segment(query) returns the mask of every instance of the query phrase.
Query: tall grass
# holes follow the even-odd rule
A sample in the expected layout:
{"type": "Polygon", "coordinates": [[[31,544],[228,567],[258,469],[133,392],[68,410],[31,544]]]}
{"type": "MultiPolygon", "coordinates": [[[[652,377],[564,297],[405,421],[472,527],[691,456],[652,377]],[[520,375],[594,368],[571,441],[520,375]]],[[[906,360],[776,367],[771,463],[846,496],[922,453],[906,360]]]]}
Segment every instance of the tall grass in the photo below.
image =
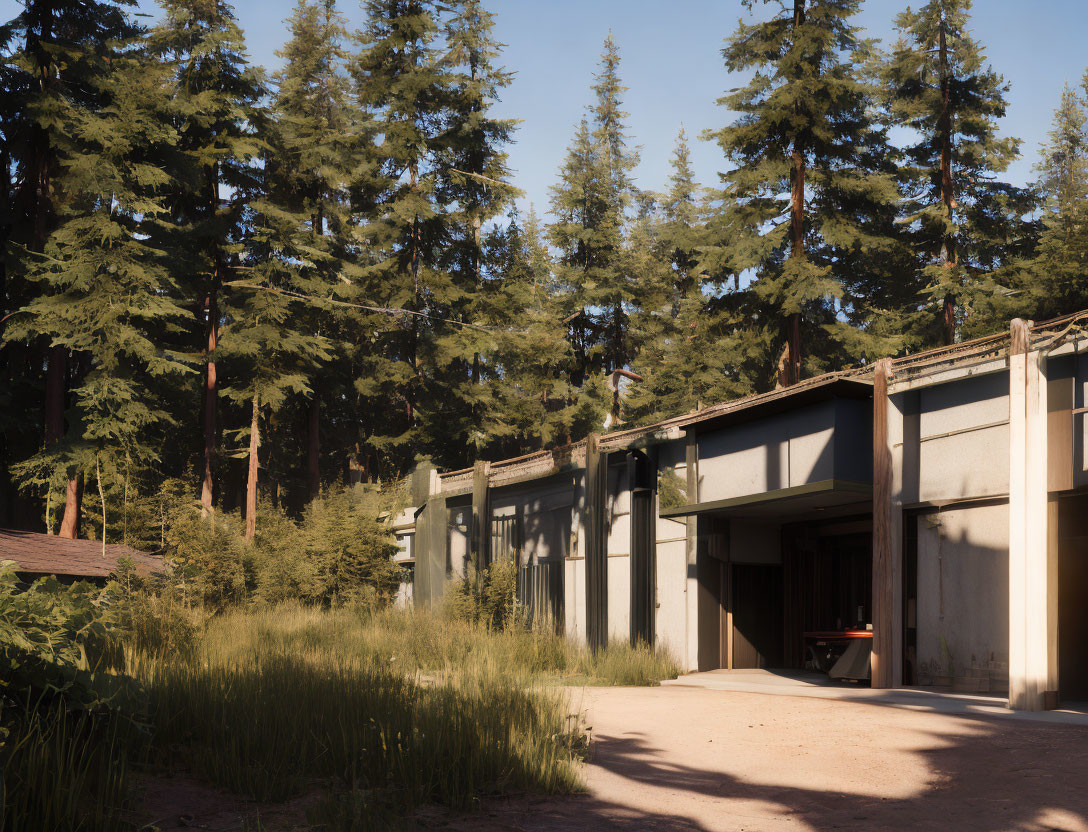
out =
{"type": "Polygon", "coordinates": [[[132,724],[118,714],[67,710],[62,702],[35,709],[29,708],[8,721],[11,730],[0,747],[0,829],[6,832],[110,832],[124,827],[130,799],[129,768],[129,748],[136,743],[132,724]]]}
{"type": "Polygon", "coordinates": [[[677,676],[680,668],[666,651],[618,642],[596,653],[548,629],[532,629],[514,626],[500,631],[424,610],[409,613],[396,610],[374,613],[345,609],[328,611],[299,605],[286,604],[257,611],[227,613],[209,622],[201,648],[207,660],[219,663],[235,662],[280,652],[321,664],[334,658],[356,660],[387,667],[405,674],[440,676],[484,661],[544,681],[574,684],[617,685],[652,685],[677,676]]]}
{"type": "Polygon", "coordinates": [[[156,748],[162,755],[180,760],[214,783],[257,800],[280,800],[299,793],[316,780],[330,783],[338,790],[377,790],[400,808],[430,801],[465,809],[482,794],[514,790],[567,794],[579,788],[577,765],[583,739],[577,717],[567,713],[564,696],[532,685],[525,677],[481,660],[432,684],[421,683],[383,663],[357,659],[297,657],[279,651],[237,662],[176,662],[166,659],[142,660],[133,669],[147,687],[156,748]]]}
{"type": "Polygon", "coordinates": [[[314,821],[331,829],[372,829],[418,805],[434,802],[461,809],[470,808],[484,795],[514,791],[563,794],[581,789],[579,763],[586,750],[585,727],[560,684],[653,684],[678,672],[666,653],[620,645],[595,654],[550,631],[514,627],[500,631],[430,612],[330,610],[287,604],[278,607],[230,611],[209,620],[187,650],[148,650],[157,641],[145,639],[130,648],[123,672],[99,674],[104,691],[135,681],[141,693],[110,713],[65,710],[64,706],[29,708],[13,720],[10,708],[3,714],[13,731],[0,744],[0,832],[71,830],[97,832],[121,828],[131,816],[130,761],[139,758],[168,769],[182,763],[194,776],[258,801],[277,801],[318,788],[327,796],[316,805],[314,821]]]}

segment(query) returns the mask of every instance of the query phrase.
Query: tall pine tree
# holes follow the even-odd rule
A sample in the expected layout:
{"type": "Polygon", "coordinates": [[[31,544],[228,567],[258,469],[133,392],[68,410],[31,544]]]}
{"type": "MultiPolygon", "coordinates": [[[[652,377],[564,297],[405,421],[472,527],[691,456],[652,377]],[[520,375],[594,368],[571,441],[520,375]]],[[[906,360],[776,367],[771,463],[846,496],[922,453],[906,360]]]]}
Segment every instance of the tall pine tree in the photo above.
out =
{"type": "Polygon", "coordinates": [[[593,374],[625,368],[635,353],[629,334],[629,320],[637,293],[629,268],[626,240],[628,213],[636,194],[631,175],[638,161],[638,152],[629,147],[622,107],[623,86],[619,76],[619,51],[610,33],[606,39],[593,89],[596,100],[591,110],[592,122],[582,119],[560,173],[560,181],[552,188],[552,212],[556,218],[549,231],[551,241],[561,253],[558,263],[561,281],[572,288],[568,317],[577,365],[573,377],[577,385],[593,374]]]}
{"type": "Polygon", "coordinates": [[[449,240],[440,261],[440,269],[451,277],[443,317],[458,324],[434,326],[434,369],[429,381],[427,396],[433,404],[421,413],[431,452],[437,458],[459,467],[481,457],[490,435],[479,428],[490,407],[489,389],[497,371],[491,358],[493,339],[485,330],[468,325],[482,317],[487,296],[494,294],[503,275],[485,274],[484,237],[487,225],[499,217],[518,192],[509,183],[510,173],[505,146],[511,142],[516,121],[496,118],[491,111],[513,76],[497,64],[501,47],[493,37],[494,16],[477,0],[457,0],[444,24],[443,86],[446,96],[443,131],[438,138],[436,162],[436,200],[447,219],[449,240]]]}
{"type": "Polygon", "coordinates": [[[494,287],[481,298],[481,320],[491,328],[494,347],[490,358],[489,405],[479,427],[494,454],[509,457],[580,439],[601,425],[611,402],[603,377],[590,378],[581,387],[572,384],[572,350],[563,321],[567,290],[557,280],[538,216],[531,208],[523,223],[517,211],[511,211],[507,222],[492,229],[485,239],[485,265],[488,281],[494,287]]]}
{"type": "Polygon", "coordinates": [[[882,70],[884,100],[896,124],[909,129],[917,139],[906,148],[904,215],[926,293],[939,309],[935,322],[941,343],[952,344],[970,316],[972,328],[990,325],[983,311],[999,290],[992,277],[996,269],[1030,253],[1034,231],[1023,219],[1032,209],[1031,194],[996,179],[1018,155],[1019,141],[998,135],[998,122],[1006,112],[1008,84],[984,61],[983,51],[968,30],[972,0],[930,0],[918,10],[905,10],[895,21],[900,37],[882,70]]]}
{"type": "Polygon", "coordinates": [[[356,385],[361,407],[373,417],[361,427],[360,454],[384,456],[390,474],[404,473],[423,444],[419,411],[435,360],[433,330],[457,291],[438,261],[450,238],[449,223],[436,202],[436,156],[440,150],[447,94],[446,73],[436,54],[441,6],[432,0],[366,0],[367,23],[358,35],[360,50],[351,63],[356,99],[368,118],[367,152],[354,188],[354,219],[358,240],[366,257],[363,271],[355,281],[355,300],[381,307],[406,310],[396,318],[361,316],[358,326],[363,332],[356,385]]]}
{"type": "Polygon", "coordinates": [[[661,208],[657,223],[658,256],[665,266],[662,280],[643,282],[640,321],[646,342],[635,365],[644,380],[634,386],[626,402],[629,419],[642,424],[674,416],[752,391],[750,380],[744,377],[744,355],[752,345],[751,333],[739,323],[734,308],[738,295],[717,284],[705,268],[703,251],[707,234],[699,191],[691,164],[686,132],[681,129],[675,146],[668,189],[660,198],[661,208]]]}
{"type": "MultiPolygon", "coordinates": [[[[1026,286],[1029,302],[1026,313],[1039,320],[1088,308],[1088,133],[1084,99],[1067,84],[1054,118],[1054,124],[1037,169],[1039,176],[1037,187],[1043,206],[1043,228],[1040,238],[1038,256],[1031,262],[1026,286]]],[[[1088,94],[1088,74],[1082,88],[1088,94]]]]}
{"type": "MultiPolygon", "coordinates": [[[[10,200],[5,202],[3,283],[4,317],[9,322],[18,308],[51,291],[46,282],[28,283],[26,279],[38,265],[68,206],[68,196],[57,184],[61,159],[76,160],[83,154],[74,124],[104,106],[103,74],[113,51],[139,33],[126,14],[125,3],[100,0],[93,2],[26,0],[23,12],[0,30],[0,43],[4,44],[2,101],[3,159],[10,200]]],[[[44,337],[28,343],[5,333],[4,357],[22,362],[24,368],[45,366],[43,406],[44,447],[56,449],[73,426],[66,418],[71,386],[80,384],[86,375],[86,366],[72,359],[69,347],[44,337]]],[[[65,466],[64,515],[59,533],[70,538],[78,535],[84,479],[77,466],[65,466]]],[[[23,394],[30,394],[30,374],[21,370],[23,394]]],[[[47,528],[52,532],[51,511],[47,505],[47,528]]],[[[46,504],[52,503],[52,490],[48,491],[46,504]]]]}
{"type": "MultiPolygon", "coordinates": [[[[164,347],[162,333],[177,332],[185,315],[169,267],[170,230],[160,221],[165,212],[159,195],[171,179],[161,165],[177,137],[170,125],[160,69],[140,49],[129,47],[102,58],[101,71],[93,76],[99,107],[73,111],[66,125],[69,146],[57,156],[55,184],[66,197],[42,256],[29,262],[27,277],[43,290],[22,312],[10,334],[41,335],[67,350],[81,370],[72,392],[67,441],[61,445],[68,468],[95,476],[99,497],[103,497],[103,472],[140,470],[158,461],[172,418],[160,393],[164,383],[176,383],[190,369],[164,347]]],[[[23,467],[53,469],[55,455],[48,449],[23,467]]]]}
{"type": "MultiPolygon", "coordinates": [[[[351,249],[350,186],[361,157],[361,115],[352,98],[350,78],[346,75],[345,22],[332,0],[300,0],[289,21],[291,37],[279,54],[285,65],[275,78],[277,89],[272,110],[273,121],[265,166],[268,195],[259,209],[265,218],[266,253],[284,264],[283,252],[293,252],[301,268],[290,282],[298,292],[322,299],[335,298],[346,280],[359,275],[351,249]]],[[[335,407],[342,378],[324,363],[310,370],[308,398],[295,397],[304,412],[305,437],[300,446],[305,459],[303,494],[312,499],[321,488],[322,422],[331,421],[321,408],[335,407]]],[[[326,305],[298,303],[293,309],[290,326],[315,338],[342,339],[344,331],[337,308],[326,305]]],[[[286,431],[280,445],[293,448],[286,431]]],[[[285,420],[286,427],[295,428],[294,421],[285,420]]]]}
{"type": "MultiPolygon", "coordinates": [[[[715,218],[719,264],[755,277],[751,291],[779,323],[785,345],[778,375],[780,384],[795,384],[801,377],[866,349],[864,334],[842,323],[843,314],[853,311],[843,293],[856,265],[855,254],[895,246],[884,228],[872,221],[873,213],[896,202],[895,181],[887,169],[884,135],[869,117],[870,90],[856,66],[865,60],[865,49],[853,20],[861,0],[795,0],[787,5],[767,1],[777,11],[765,20],[740,24],[722,52],[731,72],[753,72],[750,82],[721,99],[719,104],[741,114],[734,124],[711,134],[734,167],[723,175],[722,216],[715,218]]],[[[752,10],[755,0],[746,0],[744,5],[752,10]]]]}
{"type": "Polygon", "coordinates": [[[229,5],[221,0],[161,0],[165,20],[153,31],[149,44],[169,72],[167,90],[172,99],[183,162],[166,197],[170,217],[185,236],[185,246],[177,252],[176,265],[185,275],[183,290],[196,316],[187,348],[199,347],[205,368],[199,397],[202,426],[201,506],[205,517],[214,510],[219,431],[219,381],[217,355],[227,285],[235,278],[239,255],[243,245],[246,202],[259,183],[255,162],[262,147],[255,133],[264,89],[259,73],[249,66],[243,36],[229,5]]]}

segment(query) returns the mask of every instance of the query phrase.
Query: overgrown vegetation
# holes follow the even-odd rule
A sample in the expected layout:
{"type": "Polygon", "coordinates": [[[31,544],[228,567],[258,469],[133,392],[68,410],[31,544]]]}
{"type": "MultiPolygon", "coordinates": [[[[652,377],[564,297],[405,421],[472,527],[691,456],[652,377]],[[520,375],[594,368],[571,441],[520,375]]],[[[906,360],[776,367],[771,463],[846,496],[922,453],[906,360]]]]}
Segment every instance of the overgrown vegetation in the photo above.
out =
{"type": "Polygon", "coordinates": [[[200,779],[257,802],[277,802],[319,789],[326,795],[312,810],[312,822],[333,829],[372,828],[426,803],[470,809],[485,795],[514,791],[562,794],[580,789],[578,766],[587,744],[576,692],[556,685],[655,683],[678,672],[667,654],[619,644],[595,655],[548,628],[525,626],[498,565],[484,582],[481,611],[466,616],[464,605],[431,612],[391,609],[367,591],[266,605],[257,593],[246,604],[198,606],[207,593],[191,591],[192,574],[152,584],[125,568],[105,589],[47,579],[21,589],[9,564],[0,574],[0,759],[2,770],[0,832],[125,829],[140,817],[132,774],[137,770],[170,772],[179,766],[200,779]]]}

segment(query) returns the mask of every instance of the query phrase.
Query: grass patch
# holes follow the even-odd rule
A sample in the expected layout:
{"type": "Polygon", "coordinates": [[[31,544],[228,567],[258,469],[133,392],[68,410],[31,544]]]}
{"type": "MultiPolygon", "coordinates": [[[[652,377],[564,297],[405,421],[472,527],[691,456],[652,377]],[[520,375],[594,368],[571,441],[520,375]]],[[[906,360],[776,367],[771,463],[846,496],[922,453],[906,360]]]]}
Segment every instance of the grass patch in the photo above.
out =
{"type": "Polygon", "coordinates": [[[134,727],[126,718],[110,712],[70,711],[61,702],[27,710],[7,722],[11,727],[0,748],[0,828],[6,832],[110,832],[124,828],[131,799],[129,758],[135,735],[134,727]]]}
{"type": "MultiPolygon", "coordinates": [[[[156,639],[130,639],[122,668],[97,667],[85,692],[76,688],[49,705],[40,700],[15,714],[11,698],[2,715],[10,733],[0,739],[0,832],[94,832],[131,828],[133,805],[130,771],[137,764],[172,770],[180,765],[195,777],[257,802],[277,802],[318,790],[325,794],[312,808],[310,822],[331,830],[383,828],[425,803],[471,810],[483,796],[515,792],[567,794],[581,789],[580,764],[587,746],[585,727],[565,684],[650,685],[677,674],[675,663],[663,652],[617,644],[596,654],[548,630],[511,626],[502,631],[434,612],[371,611],[349,608],[329,610],[291,604],[225,612],[204,623],[182,649],[156,649],[156,639]]],[[[65,674],[85,674],[85,659],[61,667],[65,674]]]]}
{"type": "Polygon", "coordinates": [[[580,788],[577,763],[584,746],[579,721],[568,713],[563,696],[527,683],[526,679],[482,661],[429,685],[383,665],[345,658],[324,661],[278,654],[238,663],[177,663],[167,660],[147,660],[133,670],[146,685],[156,747],[161,757],[179,759],[200,776],[231,791],[261,801],[279,801],[298,794],[315,781],[328,783],[338,790],[375,792],[401,809],[429,802],[468,809],[480,795],[514,790],[567,794],[580,788]]]}
{"type": "Polygon", "coordinates": [[[396,610],[373,613],[344,609],[327,611],[288,603],[256,611],[227,613],[210,621],[200,648],[204,660],[216,663],[236,663],[280,653],[321,665],[346,660],[389,668],[406,675],[440,677],[477,665],[502,667],[514,673],[537,680],[563,684],[616,685],[652,685],[679,675],[679,666],[667,652],[645,646],[633,647],[625,643],[615,643],[597,653],[549,630],[512,626],[502,631],[428,611],[405,612],[396,610]]]}

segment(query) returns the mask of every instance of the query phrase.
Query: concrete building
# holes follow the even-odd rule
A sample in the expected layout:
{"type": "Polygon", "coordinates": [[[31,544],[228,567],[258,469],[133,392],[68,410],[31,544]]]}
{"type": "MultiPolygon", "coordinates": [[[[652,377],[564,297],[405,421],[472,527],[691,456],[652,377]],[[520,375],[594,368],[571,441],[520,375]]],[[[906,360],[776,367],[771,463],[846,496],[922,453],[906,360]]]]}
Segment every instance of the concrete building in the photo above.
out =
{"type": "Polygon", "coordinates": [[[646,641],[668,648],[686,669],[818,667],[848,678],[869,678],[873,687],[929,686],[1008,694],[1011,708],[1037,710],[1088,697],[1088,460],[1085,456],[1088,338],[1078,325],[1088,314],[1034,326],[1014,321],[1009,333],[805,381],[793,387],[710,407],[647,427],[596,435],[576,444],[456,472],[417,471],[412,549],[415,603],[434,603],[452,580],[498,557],[517,559],[520,596],[532,613],[549,615],[571,636],[599,646],[610,640],[646,641]]]}

